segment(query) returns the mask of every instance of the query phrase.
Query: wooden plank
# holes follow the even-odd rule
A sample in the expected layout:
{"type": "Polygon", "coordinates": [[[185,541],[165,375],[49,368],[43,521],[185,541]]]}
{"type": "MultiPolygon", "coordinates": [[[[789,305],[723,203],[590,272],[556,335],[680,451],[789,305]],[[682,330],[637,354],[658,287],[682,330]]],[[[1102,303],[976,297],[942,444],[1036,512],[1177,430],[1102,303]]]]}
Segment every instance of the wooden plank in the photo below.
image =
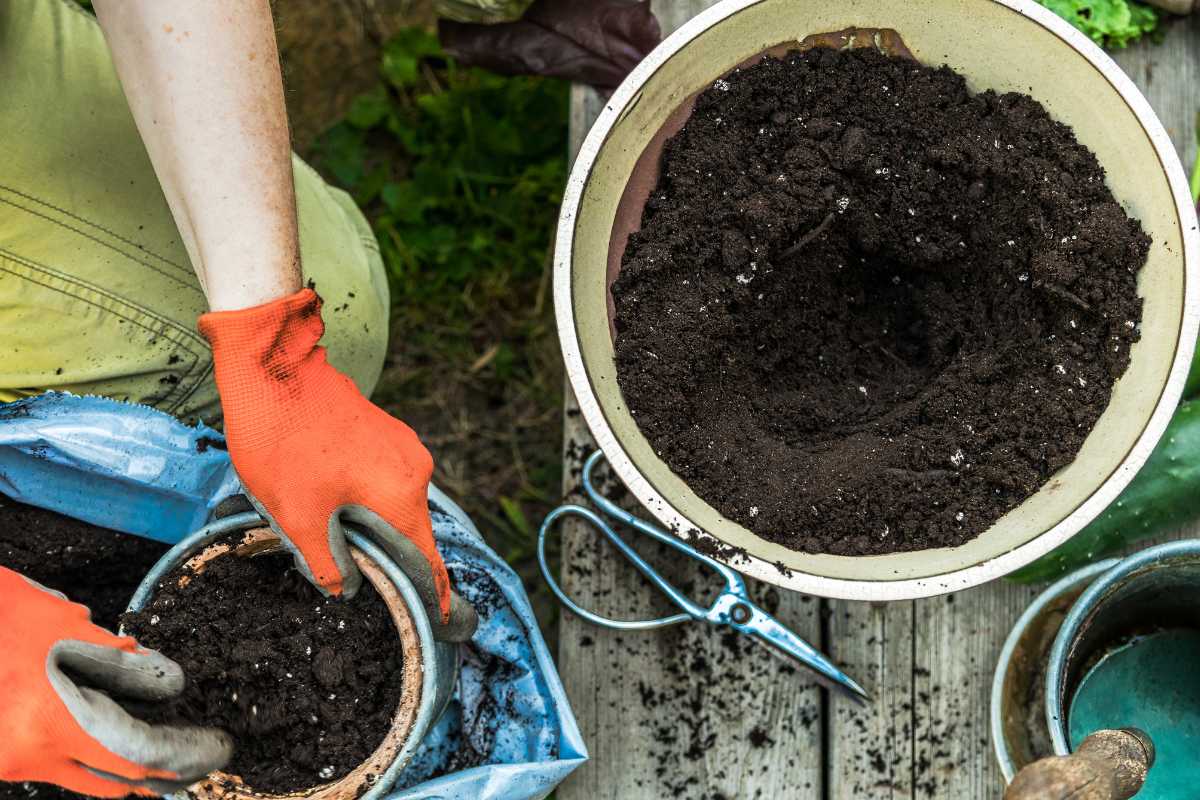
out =
{"type": "Polygon", "coordinates": [[[968,797],[977,798],[999,797],[1004,781],[992,752],[989,727],[991,681],[1002,644],[1016,619],[1042,587],[1023,587],[1001,581],[949,596],[915,602],[913,699],[915,711],[914,764],[914,798],[968,797]]]}
{"type": "MultiPolygon", "coordinates": [[[[830,634],[835,655],[879,697],[874,705],[858,711],[836,704],[830,718],[829,787],[831,798],[992,798],[1002,794],[1002,778],[992,753],[988,727],[990,682],[1000,648],[1013,623],[1041,587],[1020,587],[1002,581],[954,595],[885,607],[849,602],[832,602],[830,634]]],[[[1200,16],[1172,23],[1161,45],[1140,45],[1115,54],[1116,59],[1141,88],[1164,123],[1188,165],[1196,152],[1192,125],[1200,103],[1195,87],[1200,86],[1200,16]]]]}
{"type": "Polygon", "coordinates": [[[913,755],[913,652],[911,638],[914,610],[913,602],[879,603],[829,602],[828,651],[846,671],[862,684],[873,699],[863,707],[837,697],[829,698],[827,780],[831,797],[874,798],[907,798],[912,795],[913,755]]]}
{"type": "Polygon", "coordinates": [[[1168,131],[1186,168],[1190,168],[1196,153],[1195,121],[1200,107],[1200,13],[1187,18],[1177,19],[1169,23],[1162,44],[1143,44],[1112,53],[1114,59],[1139,87],[1168,131]]]}
{"type": "MultiPolygon", "coordinates": [[[[821,692],[811,680],[761,647],[701,623],[685,624],[665,631],[624,633],[597,628],[565,612],[560,625],[559,667],[592,758],[557,791],[562,800],[610,798],[687,798],[820,797],[823,791],[821,692]]],[[[673,612],[605,540],[577,523],[563,524],[563,584],[586,607],[604,614],[627,619],[673,612]]],[[[820,602],[762,585],[752,586],[754,598],[814,643],[820,640],[820,602]]],[[[594,447],[568,387],[564,437],[565,450],[564,495],[573,496],[584,454],[594,447]]],[[[572,101],[572,144],[574,152],[603,104],[592,90],[576,87],[572,101]]],[[[660,554],[654,561],[668,577],[697,592],[710,582],[700,567],[660,554]]],[[[712,2],[682,0],[654,5],[665,32],[669,32],[712,2]]]]}
{"type": "Polygon", "coordinates": [[[1039,589],[1000,582],[948,596],[919,601],[881,604],[836,601],[831,603],[830,646],[838,661],[863,680],[875,701],[867,707],[833,700],[828,761],[831,798],[988,798],[997,794],[1001,778],[992,756],[988,736],[988,694],[996,657],[1010,626],[1039,589]]]}

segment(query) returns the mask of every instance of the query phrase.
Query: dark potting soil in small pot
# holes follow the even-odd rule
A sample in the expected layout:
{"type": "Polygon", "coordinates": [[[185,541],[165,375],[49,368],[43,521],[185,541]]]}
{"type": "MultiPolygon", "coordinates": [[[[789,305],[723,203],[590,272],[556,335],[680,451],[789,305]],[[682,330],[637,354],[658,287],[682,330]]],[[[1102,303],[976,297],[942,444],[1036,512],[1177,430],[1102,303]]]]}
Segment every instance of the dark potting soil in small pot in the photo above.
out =
{"type": "Polygon", "coordinates": [[[1113,198],[1095,155],[1028,95],[970,92],[961,74],[870,51],[817,49],[762,61],[718,81],[700,95],[687,125],[665,145],[659,182],[627,247],[614,292],[618,379],[630,411],[659,456],[712,506],[762,537],[800,551],[858,555],[958,545],[978,535],[1072,461],[1102,412],[1138,338],[1142,304],[1135,285],[1151,241],[1113,198]]]}
{"type": "MultiPolygon", "coordinates": [[[[98,527],[51,511],[20,503],[0,494],[0,565],[13,570],[88,607],[96,624],[109,630],[117,630],[119,618],[144,576],[167,550],[169,545],[144,538],[98,527]]],[[[53,786],[0,782],[0,800],[63,800],[83,797],[53,786]]]]}
{"type": "MultiPolygon", "coordinates": [[[[235,753],[226,770],[259,792],[286,793],[339,780],[367,759],[384,740],[401,699],[402,660],[397,630],[383,599],[367,581],[353,600],[324,598],[294,567],[290,554],[276,553],[251,557],[224,556],[213,559],[199,573],[182,566],[161,581],[151,601],[142,611],[123,615],[124,626],[139,642],[176,660],[186,673],[187,685],[182,698],[167,705],[134,710],[150,721],[207,725],[224,729],[235,738],[235,753]],[[182,588],[178,580],[186,574],[190,578],[182,588]]],[[[239,543],[243,535],[232,535],[227,541],[239,543]]]]}

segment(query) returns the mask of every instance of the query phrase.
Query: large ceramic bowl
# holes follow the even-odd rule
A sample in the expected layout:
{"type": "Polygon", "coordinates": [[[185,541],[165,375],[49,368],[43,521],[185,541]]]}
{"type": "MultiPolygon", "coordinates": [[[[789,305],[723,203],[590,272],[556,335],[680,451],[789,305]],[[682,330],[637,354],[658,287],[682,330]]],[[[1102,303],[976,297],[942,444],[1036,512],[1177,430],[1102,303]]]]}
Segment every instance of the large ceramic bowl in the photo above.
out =
{"type": "Polygon", "coordinates": [[[727,0],[693,19],[657,48],[613,95],[585,141],[571,176],[562,209],[555,261],[555,300],[559,332],[569,377],[587,423],[616,473],[644,506],[670,529],[702,531],[749,554],[731,566],[779,586],[828,597],[886,600],[928,596],[980,584],[1025,565],[1070,538],[1108,505],[1133,477],[1155,445],[1179,400],[1196,338],[1200,240],[1181,165],[1165,131],[1135,86],[1097,46],[1033,0],[727,0]],[[1138,282],[1145,304],[1141,340],[1132,347],[1130,368],[1115,387],[1111,402],[1073,462],[974,540],[957,547],[862,557],[804,554],[767,541],[718,513],[657,457],[627,409],[617,383],[608,296],[629,232],[637,227],[644,202],[656,179],[662,142],[686,121],[694,97],[718,78],[764,51],[796,45],[803,38],[855,26],[895,30],[919,61],[947,65],[965,76],[973,90],[1021,91],[1032,95],[1098,155],[1117,199],[1151,236],[1154,244],[1138,282]]]}

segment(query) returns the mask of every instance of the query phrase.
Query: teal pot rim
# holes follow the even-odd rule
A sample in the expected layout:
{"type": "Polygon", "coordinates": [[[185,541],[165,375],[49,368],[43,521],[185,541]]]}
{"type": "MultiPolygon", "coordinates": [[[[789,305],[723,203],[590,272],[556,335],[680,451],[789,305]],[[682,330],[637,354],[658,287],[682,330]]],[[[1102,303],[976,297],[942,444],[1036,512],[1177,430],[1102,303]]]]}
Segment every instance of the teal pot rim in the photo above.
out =
{"type": "Polygon", "coordinates": [[[1067,755],[1071,753],[1067,724],[1066,692],[1067,676],[1067,658],[1072,644],[1088,616],[1113,588],[1127,577],[1150,566],[1182,557],[1200,557],[1200,538],[1165,543],[1145,549],[1118,562],[1108,571],[1093,582],[1072,607],[1056,637],[1050,653],[1045,696],[1045,715],[1056,755],[1067,755]]]}

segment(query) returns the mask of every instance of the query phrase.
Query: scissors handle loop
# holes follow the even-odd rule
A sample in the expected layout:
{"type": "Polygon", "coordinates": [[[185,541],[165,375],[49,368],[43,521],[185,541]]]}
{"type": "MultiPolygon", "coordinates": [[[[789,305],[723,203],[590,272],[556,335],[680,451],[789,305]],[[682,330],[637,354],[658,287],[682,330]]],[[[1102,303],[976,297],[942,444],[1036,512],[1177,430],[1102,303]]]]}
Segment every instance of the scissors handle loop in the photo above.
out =
{"type": "Polygon", "coordinates": [[[576,516],[582,518],[605,534],[610,540],[624,543],[606,522],[590,509],[575,505],[564,505],[553,510],[546,518],[540,528],[537,545],[538,558],[543,576],[552,591],[567,608],[577,615],[596,625],[621,630],[648,630],[661,628],[691,620],[693,616],[687,612],[659,618],[646,620],[617,620],[601,616],[581,607],[565,593],[553,575],[547,560],[545,550],[545,541],[548,533],[556,521],[566,516],[576,516]]]}
{"type": "MultiPolygon", "coordinates": [[[[721,575],[730,591],[744,590],[744,582],[739,574],[729,566],[705,554],[673,535],[625,510],[602,494],[594,485],[592,475],[594,469],[604,457],[602,450],[596,450],[585,462],[581,476],[583,487],[589,499],[603,514],[647,535],[693,559],[700,561],[721,575]]],[[[646,576],[657,583],[661,580],[645,562],[633,550],[622,550],[646,576]]],[[[668,591],[674,601],[680,602],[674,591],[668,591]]],[[[700,611],[699,607],[693,605],[696,611],[700,611]]]]}
{"type": "Polygon", "coordinates": [[[625,541],[601,515],[587,508],[576,505],[564,505],[551,512],[544,521],[539,532],[538,547],[539,562],[544,576],[554,593],[569,609],[596,624],[626,630],[640,630],[658,628],[692,619],[724,623],[720,607],[729,596],[748,601],[744,580],[734,570],[702,553],[680,539],[621,508],[598,491],[592,480],[593,470],[604,456],[599,449],[587,459],[582,470],[582,485],[588,497],[601,513],[638,531],[710,567],[725,579],[726,588],[710,608],[699,605],[682,592],[645,560],[630,544],[625,541]],[[681,609],[683,613],[651,620],[621,621],[601,617],[580,607],[566,596],[552,574],[545,557],[545,540],[548,532],[556,521],[567,515],[580,517],[600,532],[656,587],[681,609]]]}

